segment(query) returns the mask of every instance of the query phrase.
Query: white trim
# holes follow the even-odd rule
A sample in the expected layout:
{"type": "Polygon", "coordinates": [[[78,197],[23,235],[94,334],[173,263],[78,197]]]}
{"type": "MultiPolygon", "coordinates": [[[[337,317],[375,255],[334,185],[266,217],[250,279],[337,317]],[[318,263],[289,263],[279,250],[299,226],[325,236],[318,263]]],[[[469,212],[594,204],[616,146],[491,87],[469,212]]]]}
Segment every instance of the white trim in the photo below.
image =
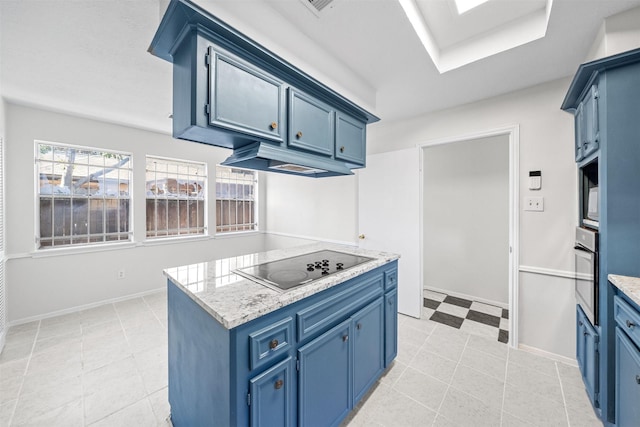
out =
{"type": "MultiPolygon", "coordinates": [[[[421,187],[423,180],[424,148],[456,142],[478,139],[495,136],[505,135],[509,136],[509,245],[510,249],[509,258],[509,331],[509,347],[517,348],[518,342],[519,292],[518,268],[519,258],[519,163],[519,124],[514,124],[483,131],[437,139],[417,144],[420,149],[420,173],[421,187]]],[[[420,259],[423,259],[423,242],[422,221],[420,221],[420,259]]],[[[423,204],[421,199],[420,206],[420,217],[424,219],[423,204]]],[[[424,276],[421,270],[420,281],[423,282],[424,276]]]]}
{"type": "Polygon", "coordinates": [[[430,286],[425,286],[423,290],[427,290],[448,295],[472,301],[494,306],[505,309],[509,309],[509,304],[486,299],[477,297],[477,296],[456,292],[446,289],[438,288],[430,286]]]}
{"type": "Polygon", "coordinates": [[[518,268],[520,272],[537,274],[571,279],[576,279],[576,275],[583,279],[588,279],[588,275],[583,274],[577,275],[572,271],[561,270],[551,269],[541,267],[527,266],[522,265],[518,268]]]}
{"type": "Polygon", "coordinates": [[[356,243],[329,239],[321,238],[313,236],[307,236],[299,235],[288,233],[266,231],[263,233],[276,236],[280,236],[284,237],[295,238],[305,240],[309,240],[315,242],[323,242],[356,247],[359,245],[356,243]]]}
{"type": "Polygon", "coordinates": [[[164,291],[165,287],[142,292],[120,297],[112,298],[98,302],[78,306],[70,308],[47,313],[42,315],[33,316],[17,320],[10,323],[9,327],[17,326],[18,325],[50,318],[58,316],[77,312],[105,305],[119,302],[150,295],[164,291]]]}
{"type": "Polygon", "coordinates": [[[570,365],[571,366],[578,367],[577,361],[576,359],[560,355],[553,353],[534,347],[528,346],[529,345],[520,344],[517,349],[524,351],[544,357],[555,361],[570,365]]]}

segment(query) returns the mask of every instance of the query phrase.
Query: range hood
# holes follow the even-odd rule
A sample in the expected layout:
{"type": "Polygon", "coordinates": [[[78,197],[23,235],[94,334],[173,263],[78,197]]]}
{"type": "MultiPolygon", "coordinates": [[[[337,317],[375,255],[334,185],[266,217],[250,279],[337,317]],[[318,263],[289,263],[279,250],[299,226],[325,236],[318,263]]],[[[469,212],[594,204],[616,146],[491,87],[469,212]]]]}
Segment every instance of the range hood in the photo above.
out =
{"type": "Polygon", "coordinates": [[[233,154],[222,163],[223,165],[241,168],[284,173],[312,177],[325,177],[349,175],[354,174],[347,165],[341,162],[284,148],[268,143],[258,141],[234,150],[233,154]]]}

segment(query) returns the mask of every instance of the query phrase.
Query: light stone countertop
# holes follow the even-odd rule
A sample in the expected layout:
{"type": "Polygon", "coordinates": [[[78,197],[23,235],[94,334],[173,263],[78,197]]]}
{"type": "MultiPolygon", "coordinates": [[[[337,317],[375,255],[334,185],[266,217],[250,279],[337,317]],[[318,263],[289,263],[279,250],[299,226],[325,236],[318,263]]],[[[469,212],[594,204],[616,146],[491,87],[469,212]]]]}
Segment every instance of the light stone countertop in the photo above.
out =
{"type": "Polygon", "coordinates": [[[239,256],[165,269],[164,274],[169,279],[227,329],[231,329],[285,306],[296,302],[395,260],[399,258],[397,254],[361,249],[356,247],[326,243],[315,243],[307,245],[239,256]],[[256,282],[234,273],[232,270],[314,252],[321,250],[331,250],[374,258],[372,260],[284,292],[274,290],[256,282]]]}
{"type": "Polygon", "coordinates": [[[622,291],[633,301],[640,306],[640,278],[634,277],[625,276],[609,274],[608,279],[612,284],[622,291]]]}

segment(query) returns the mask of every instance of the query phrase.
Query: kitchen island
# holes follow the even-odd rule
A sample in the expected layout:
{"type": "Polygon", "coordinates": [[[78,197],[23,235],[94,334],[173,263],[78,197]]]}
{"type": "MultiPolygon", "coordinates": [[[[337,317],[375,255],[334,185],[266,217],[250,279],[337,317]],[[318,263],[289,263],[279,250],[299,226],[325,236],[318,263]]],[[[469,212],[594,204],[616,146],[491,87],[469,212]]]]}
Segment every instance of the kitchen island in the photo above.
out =
{"type": "Polygon", "coordinates": [[[168,280],[169,393],[172,421],[176,427],[197,425],[216,426],[304,425],[325,426],[338,425],[381,375],[397,353],[397,255],[332,244],[314,244],[165,269],[168,280]],[[343,270],[339,269],[284,292],[270,288],[241,274],[249,267],[314,253],[319,251],[334,251],[345,256],[355,256],[360,262],[343,270]]]}

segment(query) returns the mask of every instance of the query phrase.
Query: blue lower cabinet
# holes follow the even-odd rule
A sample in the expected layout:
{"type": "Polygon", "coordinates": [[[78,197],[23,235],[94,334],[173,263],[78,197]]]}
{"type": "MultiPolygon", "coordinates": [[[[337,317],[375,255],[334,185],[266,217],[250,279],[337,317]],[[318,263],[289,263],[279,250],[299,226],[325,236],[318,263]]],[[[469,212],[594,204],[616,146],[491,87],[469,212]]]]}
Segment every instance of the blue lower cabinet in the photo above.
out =
{"type": "Polygon", "coordinates": [[[384,331],[385,342],[384,345],[384,363],[386,368],[393,360],[397,354],[397,330],[398,316],[397,318],[398,308],[397,289],[395,289],[385,294],[384,314],[385,318],[384,331]]]}
{"type": "Polygon", "coordinates": [[[379,299],[354,315],[352,318],[353,336],[353,356],[354,406],[362,398],[371,386],[382,373],[384,369],[384,348],[383,331],[384,313],[383,298],[379,299]]]}
{"type": "Polygon", "coordinates": [[[350,340],[351,330],[351,320],[347,320],[327,332],[299,349],[298,356],[300,367],[298,375],[299,385],[298,413],[300,426],[337,426],[348,413],[352,405],[351,395],[352,395],[350,378],[351,350],[350,340]]]}
{"type": "Polygon", "coordinates": [[[289,357],[250,380],[250,390],[251,394],[250,411],[251,412],[250,419],[252,427],[263,427],[278,426],[287,427],[293,425],[294,408],[292,376],[293,369],[293,359],[289,357]]]}
{"type": "Polygon", "coordinates": [[[630,340],[620,327],[616,327],[616,427],[634,427],[640,425],[640,350],[630,340]]]}
{"type": "Polygon", "coordinates": [[[577,332],[576,337],[577,341],[576,345],[577,353],[576,355],[578,363],[588,395],[592,403],[595,408],[599,407],[599,335],[578,304],[577,309],[577,332]]]}

